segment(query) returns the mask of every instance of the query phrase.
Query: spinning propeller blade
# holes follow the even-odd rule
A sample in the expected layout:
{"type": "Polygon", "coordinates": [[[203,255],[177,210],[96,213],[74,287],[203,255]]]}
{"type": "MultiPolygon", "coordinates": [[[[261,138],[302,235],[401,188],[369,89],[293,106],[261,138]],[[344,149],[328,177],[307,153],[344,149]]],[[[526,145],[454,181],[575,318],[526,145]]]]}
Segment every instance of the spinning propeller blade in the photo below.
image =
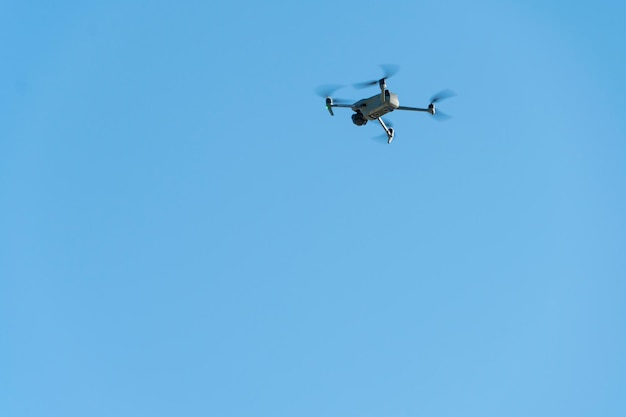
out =
{"type": "Polygon", "coordinates": [[[453,116],[450,115],[446,113],[440,112],[442,111],[437,110],[433,116],[434,119],[440,122],[446,121],[453,117],[453,116]]]}
{"type": "Polygon", "coordinates": [[[316,88],[315,91],[317,95],[323,98],[332,98],[333,104],[353,104],[354,100],[349,99],[339,98],[332,97],[332,94],[339,89],[344,85],[332,84],[330,85],[323,85],[316,88]]]}
{"type": "Polygon", "coordinates": [[[343,107],[349,107],[354,102],[346,99],[338,98],[332,98],[331,95],[337,90],[344,86],[336,84],[332,84],[330,85],[324,85],[320,86],[315,89],[316,94],[320,96],[325,99],[326,107],[331,116],[334,116],[334,113],[332,109],[336,105],[343,107]]]}
{"type": "Polygon", "coordinates": [[[431,103],[435,103],[451,97],[456,96],[456,93],[449,89],[446,89],[439,92],[431,97],[431,103]]]}
{"type": "Polygon", "coordinates": [[[391,77],[396,74],[399,68],[397,65],[389,64],[380,65],[383,71],[383,77],[375,80],[358,83],[353,84],[354,87],[360,89],[365,88],[369,86],[377,85],[380,80],[385,80],[391,77]]]}
{"type": "Polygon", "coordinates": [[[429,108],[433,107],[434,111],[433,117],[438,121],[445,121],[453,117],[449,115],[440,111],[435,109],[435,103],[446,99],[452,97],[456,96],[455,92],[449,89],[445,89],[437,93],[431,97],[431,102],[429,108]]]}
{"type": "Polygon", "coordinates": [[[336,91],[343,87],[343,85],[334,84],[330,84],[328,85],[324,85],[320,86],[315,89],[316,94],[324,98],[331,96],[336,91]]]}

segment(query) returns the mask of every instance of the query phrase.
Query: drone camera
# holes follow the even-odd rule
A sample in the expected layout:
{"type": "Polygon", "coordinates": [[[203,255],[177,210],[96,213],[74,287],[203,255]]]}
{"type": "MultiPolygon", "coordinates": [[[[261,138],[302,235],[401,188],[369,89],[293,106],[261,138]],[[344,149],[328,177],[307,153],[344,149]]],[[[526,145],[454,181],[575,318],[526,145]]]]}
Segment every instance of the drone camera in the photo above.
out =
{"type": "Polygon", "coordinates": [[[366,120],[362,113],[358,112],[353,114],[352,114],[351,118],[352,118],[353,123],[358,126],[361,126],[366,124],[367,122],[367,118],[366,120]]]}

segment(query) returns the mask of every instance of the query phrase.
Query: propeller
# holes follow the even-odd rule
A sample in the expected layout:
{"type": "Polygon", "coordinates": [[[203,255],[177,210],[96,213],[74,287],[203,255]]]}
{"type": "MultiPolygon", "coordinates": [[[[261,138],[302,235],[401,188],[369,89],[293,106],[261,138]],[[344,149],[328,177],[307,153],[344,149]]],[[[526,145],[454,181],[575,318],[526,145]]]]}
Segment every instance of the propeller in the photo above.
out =
{"type": "Polygon", "coordinates": [[[333,103],[335,104],[348,105],[352,105],[355,101],[350,99],[340,98],[332,98],[333,103]]]}
{"type": "Polygon", "coordinates": [[[433,117],[438,121],[444,121],[450,119],[452,116],[435,109],[435,103],[442,101],[448,98],[456,96],[455,92],[449,89],[445,89],[437,93],[431,97],[431,101],[429,105],[429,109],[431,109],[433,117]]]}
{"type": "Polygon", "coordinates": [[[379,84],[380,81],[391,77],[396,74],[399,68],[397,65],[391,64],[379,65],[383,71],[383,77],[379,79],[357,83],[353,84],[354,87],[360,89],[379,84]]]}
{"type": "Polygon", "coordinates": [[[452,116],[450,115],[441,111],[437,110],[433,116],[434,119],[440,122],[448,120],[454,116],[452,116]]]}
{"type": "Polygon", "coordinates": [[[431,104],[433,104],[439,101],[445,100],[445,99],[456,96],[455,92],[449,89],[445,89],[437,93],[431,97],[431,104]]]}
{"type": "Polygon", "coordinates": [[[343,87],[343,85],[335,84],[327,84],[329,85],[324,85],[320,86],[315,89],[316,94],[324,98],[332,96],[333,93],[343,87]]]}
{"type": "Polygon", "coordinates": [[[323,85],[316,88],[315,91],[317,95],[323,98],[332,98],[332,102],[336,104],[353,104],[354,100],[349,99],[337,98],[332,97],[333,93],[343,87],[343,85],[333,84],[323,85]]]}

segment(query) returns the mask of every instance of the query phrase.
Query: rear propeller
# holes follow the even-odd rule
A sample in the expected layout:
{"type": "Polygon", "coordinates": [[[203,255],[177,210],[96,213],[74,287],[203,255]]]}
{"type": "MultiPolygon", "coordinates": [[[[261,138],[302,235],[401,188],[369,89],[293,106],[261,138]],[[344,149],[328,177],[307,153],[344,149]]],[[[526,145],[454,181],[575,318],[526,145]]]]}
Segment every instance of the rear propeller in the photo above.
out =
{"type": "Polygon", "coordinates": [[[446,89],[439,92],[431,97],[431,103],[435,103],[439,101],[445,100],[445,99],[453,97],[457,95],[455,92],[449,89],[446,89]]]}
{"type": "Polygon", "coordinates": [[[439,121],[443,121],[453,117],[445,113],[436,110],[435,103],[439,102],[452,97],[456,96],[455,92],[449,89],[445,89],[437,93],[431,97],[430,103],[428,107],[429,112],[435,119],[439,121]]]}
{"type": "Polygon", "coordinates": [[[383,77],[379,79],[357,83],[353,84],[354,87],[360,89],[379,84],[380,85],[385,85],[385,80],[391,77],[396,74],[399,68],[397,65],[391,64],[379,65],[383,71],[383,77]]]}

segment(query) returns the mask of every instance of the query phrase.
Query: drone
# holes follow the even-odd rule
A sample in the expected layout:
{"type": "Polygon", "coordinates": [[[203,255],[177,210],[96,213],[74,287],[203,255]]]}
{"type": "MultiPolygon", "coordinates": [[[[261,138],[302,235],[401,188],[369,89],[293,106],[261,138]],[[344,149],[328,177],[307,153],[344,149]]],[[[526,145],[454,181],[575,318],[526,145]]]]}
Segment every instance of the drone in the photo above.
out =
{"type": "Polygon", "coordinates": [[[335,90],[342,87],[337,85],[328,86],[324,86],[317,89],[318,95],[325,97],[326,103],[326,108],[332,117],[334,115],[333,108],[350,108],[354,112],[351,117],[354,124],[358,126],[363,126],[370,121],[377,120],[387,135],[387,143],[391,144],[395,133],[391,123],[383,119],[383,116],[395,110],[403,110],[421,112],[426,112],[441,119],[450,117],[449,116],[436,110],[435,103],[455,95],[451,90],[444,90],[431,97],[430,103],[427,108],[400,106],[398,95],[388,90],[386,80],[392,76],[397,72],[397,67],[392,65],[380,65],[384,72],[384,76],[380,79],[354,84],[356,88],[366,88],[370,86],[378,85],[380,89],[380,94],[379,94],[353,102],[349,100],[339,99],[331,97],[335,90]]]}

